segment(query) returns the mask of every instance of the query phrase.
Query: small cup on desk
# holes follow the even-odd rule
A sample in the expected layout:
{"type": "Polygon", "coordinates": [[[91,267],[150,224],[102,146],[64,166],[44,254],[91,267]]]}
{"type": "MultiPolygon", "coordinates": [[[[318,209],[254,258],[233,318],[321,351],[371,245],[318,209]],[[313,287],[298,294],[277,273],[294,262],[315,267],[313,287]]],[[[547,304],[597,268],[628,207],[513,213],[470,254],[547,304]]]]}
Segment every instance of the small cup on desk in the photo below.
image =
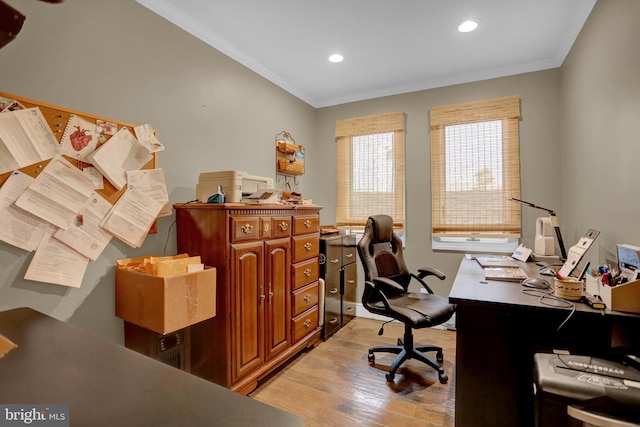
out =
{"type": "Polygon", "coordinates": [[[573,301],[579,301],[582,296],[582,292],[584,284],[584,280],[570,279],[562,279],[554,278],[554,295],[560,298],[573,301]]]}

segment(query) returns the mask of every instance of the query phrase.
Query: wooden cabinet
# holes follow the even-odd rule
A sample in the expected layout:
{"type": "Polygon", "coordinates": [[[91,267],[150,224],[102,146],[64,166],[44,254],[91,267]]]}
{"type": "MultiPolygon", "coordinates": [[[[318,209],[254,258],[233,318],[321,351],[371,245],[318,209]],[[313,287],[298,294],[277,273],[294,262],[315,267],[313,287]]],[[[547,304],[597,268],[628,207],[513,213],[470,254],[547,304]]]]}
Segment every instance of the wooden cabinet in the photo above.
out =
{"type": "Polygon", "coordinates": [[[320,342],[318,278],[319,274],[319,206],[288,207],[200,204],[176,204],[177,238],[177,252],[201,256],[204,264],[217,267],[217,317],[192,326],[190,361],[191,373],[245,394],[251,392],[262,378],[300,351],[320,342]]]}

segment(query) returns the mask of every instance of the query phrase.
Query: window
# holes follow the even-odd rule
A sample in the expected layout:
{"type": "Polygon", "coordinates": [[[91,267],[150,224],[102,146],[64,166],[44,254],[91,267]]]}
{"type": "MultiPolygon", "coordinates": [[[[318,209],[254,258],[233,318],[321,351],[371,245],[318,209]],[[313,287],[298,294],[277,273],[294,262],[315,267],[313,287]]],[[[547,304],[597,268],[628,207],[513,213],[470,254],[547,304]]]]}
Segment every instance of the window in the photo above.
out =
{"type": "MultiPolygon", "coordinates": [[[[435,248],[447,248],[447,244],[472,243],[498,244],[505,243],[510,249],[520,236],[520,205],[507,199],[511,197],[520,198],[519,131],[518,124],[520,113],[519,98],[514,96],[437,107],[430,109],[431,141],[432,208],[432,235],[435,248]]],[[[450,249],[468,249],[474,246],[467,244],[450,249]]]]}
{"type": "Polygon", "coordinates": [[[404,229],[405,206],[404,193],[404,113],[400,112],[389,113],[336,121],[337,163],[337,189],[336,226],[341,229],[363,230],[369,216],[376,214],[389,214],[394,220],[394,228],[404,229]]]}

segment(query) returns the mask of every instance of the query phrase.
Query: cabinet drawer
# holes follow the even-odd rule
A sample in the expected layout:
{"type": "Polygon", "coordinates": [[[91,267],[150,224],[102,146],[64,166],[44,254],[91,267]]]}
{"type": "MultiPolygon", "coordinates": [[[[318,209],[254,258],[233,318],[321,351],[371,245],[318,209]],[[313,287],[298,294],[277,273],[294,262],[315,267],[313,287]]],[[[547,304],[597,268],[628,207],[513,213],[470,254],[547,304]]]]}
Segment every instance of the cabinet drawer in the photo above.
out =
{"type": "Polygon", "coordinates": [[[272,234],[272,219],[269,217],[261,217],[260,220],[260,237],[263,239],[267,239],[271,238],[272,234]]]}
{"type": "Polygon", "coordinates": [[[341,246],[333,244],[328,244],[326,247],[326,254],[325,264],[326,262],[325,270],[327,273],[332,271],[339,270],[342,264],[341,259],[341,246]]]}
{"type": "Polygon", "coordinates": [[[318,304],[319,298],[319,288],[318,282],[314,283],[297,290],[293,292],[293,316],[297,316],[297,315],[314,306],[318,304]]]}
{"type": "Polygon", "coordinates": [[[230,227],[231,241],[235,242],[259,239],[261,231],[260,224],[260,218],[256,216],[236,216],[230,218],[230,227]]]}
{"type": "Polygon", "coordinates": [[[298,236],[292,238],[293,242],[293,251],[292,262],[296,263],[297,262],[309,259],[313,257],[317,257],[319,254],[319,234],[313,234],[311,235],[298,236]]]}
{"type": "Polygon", "coordinates": [[[317,257],[312,259],[295,264],[292,268],[293,272],[293,289],[296,289],[307,284],[317,280],[319,277],[319,265],[317,257]]]}
{"type": "Polygon", "coordinates": [[[293,234],[298,235],[310,233],[314,233],[319,231],[319,215],[301,215],[293,217],[293,234]]]}
{"type": "Polygon", "coordinates": [[[352,263],[356,261],[356,247],[354,246],[348,246],[344,245],[342,249],[342,264],[345,265],[352,263]]]}
{"type": "Polygon", "coordinates": [[[341,294],[340,290],[341,284],[340,270],[328,273],[325,278],[325,301],[337,300],[339,302],[341,294]]]}
{"type": "Polygon", "coordinates": [[[291,223],[292,221],[290,216],[279,216],[277,217],[273,217],[271,225],[272,231],[272,235],[275,237],[286,237],[291,235],[291,227],[292,229],[291,223]]]}
{"type": "Polygon", "coordinates": [[[317,304],[316,306],[296,317],[292,321],[292,329],[293,341],[294,343],[298,341],[310,333],[314,331],[318,328],[319,322],[318,309],[317,304]]]}

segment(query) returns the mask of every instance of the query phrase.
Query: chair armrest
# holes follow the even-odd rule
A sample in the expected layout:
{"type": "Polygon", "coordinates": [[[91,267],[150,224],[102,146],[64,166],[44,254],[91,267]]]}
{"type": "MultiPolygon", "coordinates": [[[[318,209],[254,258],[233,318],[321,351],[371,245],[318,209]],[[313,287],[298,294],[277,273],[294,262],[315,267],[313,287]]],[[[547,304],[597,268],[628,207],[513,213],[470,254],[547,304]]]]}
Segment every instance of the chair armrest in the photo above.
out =
{"type": "Polygon", "coordinates": [[[379,290],[384,293],[383,291],[384,287],[388,287],[395,291],[405,292],[405,289],[401,285],[394,281],[390,279],[383,277],[376,277],[372,279],[375,289],[379,290]]]}
{"type": "Polygon", "coordinates": [[[440,279],[441,280],[445,280],[446,276],[443,272],[435,268],[427,267],[423,267],[418,269],[419,274],[418,275],[419,278],[422,279],[427,276],[429,276],[433,275],[440,279]]]}
{"type": "MultiPolygon", "coordinates": [[[[370,281],[365,281],[365,286],[370,286],[373,290],[373,292],[377,293],[380,297],[386,309],[386,310],[391,311],[391,307],[389,301],[383,291],[374,282],[370,281]]],[[[366,306],[369,304],[363,300],[364,305],[366,306]]],[[[373,279],[376,280],[380,280],[378,279],[373,279]]]]}
{"type": "Polygon", "coordinates": [[[446,277],[444,273],[437,269],[428,267],[423,267],[418,269],[418,275],[411,273],[411,276],[416,279],[427,291],[428,293],[433,294],[433,291],[426,282],[424,278],[428,276],[435,276],[441,280],[444,280],[446,277]]]}

